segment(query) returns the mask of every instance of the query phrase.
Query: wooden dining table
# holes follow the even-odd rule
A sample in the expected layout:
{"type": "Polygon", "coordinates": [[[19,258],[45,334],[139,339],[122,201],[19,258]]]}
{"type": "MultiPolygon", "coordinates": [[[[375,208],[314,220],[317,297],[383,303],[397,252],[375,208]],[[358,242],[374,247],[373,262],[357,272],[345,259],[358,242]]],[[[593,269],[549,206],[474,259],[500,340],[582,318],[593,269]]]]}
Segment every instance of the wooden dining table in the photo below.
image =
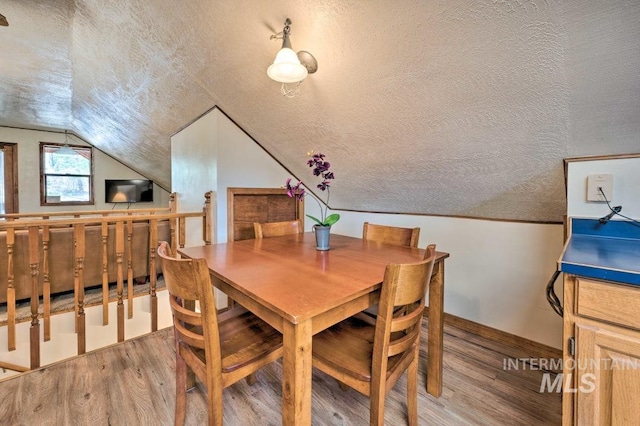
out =
{"type": "MultiPolygon", "coordinates": [[[[390,263],[408,263],[423,260],[424,249],[395,246],[336,234],[331,234],[330,251],[317,251],[313,232],[279,237],[240,241],[178,249],[182,257],[206,259],[214,286],[268,323],[283,334],[282,421],[283,425],[311,425],[312,336],[336,323],[377,303],[386,265],[390,263]]],[[[444,262],[449,253],[438,252],[429,289],[428,349],[427,366],[427,392],[437,397],[441,395],[442,387],[443,317],[444,262]]]]}

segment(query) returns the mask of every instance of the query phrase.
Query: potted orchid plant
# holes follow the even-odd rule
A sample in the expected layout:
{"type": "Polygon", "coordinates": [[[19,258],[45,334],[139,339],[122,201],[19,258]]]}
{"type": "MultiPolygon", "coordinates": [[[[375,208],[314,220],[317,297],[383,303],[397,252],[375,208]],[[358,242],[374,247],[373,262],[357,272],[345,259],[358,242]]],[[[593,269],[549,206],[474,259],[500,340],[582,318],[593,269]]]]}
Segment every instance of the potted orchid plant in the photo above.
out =
{"type": "MultiPolygon", "coordinates": [[[[313,168],[313,175],[319,177],[323,180],[316,186],[319,190],[327,193],[327,198],[324,207],[320,201],[313,194],[309,193],[318,204],[320,208],[320,218],[308,214],[305,215],[317,223],[312,227],[316,233],[317,246],[318,250],[328,250],[329,236],[330,227],[340,219],[340,215],[336,213],[327,215],[328,206],[330,195],[330,186],[331,182],[334,178],[334,174],[330,169],[330,163],[325,160],[325,155],[321,153],[316,153],[312,151],[306,154],[311,158],[307,162],[308,166],[313,168]]],[[[294,185],[291,184],[291,178],[288,178],[285,184],[287,195],[302,200],[307,193],[301,181],[294,185]]]]}

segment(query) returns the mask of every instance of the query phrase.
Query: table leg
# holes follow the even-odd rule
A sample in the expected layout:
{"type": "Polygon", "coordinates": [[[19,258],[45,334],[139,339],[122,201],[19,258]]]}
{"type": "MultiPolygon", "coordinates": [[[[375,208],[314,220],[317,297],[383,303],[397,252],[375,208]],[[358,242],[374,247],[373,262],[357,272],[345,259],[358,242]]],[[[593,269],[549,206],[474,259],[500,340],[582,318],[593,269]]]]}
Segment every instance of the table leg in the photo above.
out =
{"type": "Polygon", "coordinates": [[[428,393],[436,397],[440,397],[442,390],[443,352],[444,292],[444,262],[438,262],[434,267],[434,274],[430,282],[429,289],[429,309],[428,332],[428,350],[427,379],[426,388],[428,393]]]}
{"type": "Polygon", "coordinates": [[[285,321],[283,325],[283,371],[282,420],[283,425],[311,425],[311,410],[312,358],[312,327],[311,320],[296,324],[289,323],[285,321]]]}

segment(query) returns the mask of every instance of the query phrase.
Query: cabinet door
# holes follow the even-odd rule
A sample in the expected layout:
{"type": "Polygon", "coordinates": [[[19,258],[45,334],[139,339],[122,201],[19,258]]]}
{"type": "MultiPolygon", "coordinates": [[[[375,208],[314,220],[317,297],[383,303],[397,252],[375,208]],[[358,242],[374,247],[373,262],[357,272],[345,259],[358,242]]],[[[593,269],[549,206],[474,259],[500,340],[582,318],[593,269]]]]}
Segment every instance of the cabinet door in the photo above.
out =
{"type": "Polygon", "coordinates": [[[638,408],[640,401],[640,332],[607,325],[601,325],[592,321],[577,321],[576,322],[576,377],[574,382],[576,389],[576,414],[575,425],[640,425],[640,415],[638,408]]]}
{"type": "Polygon", "coordinates": [[[227,225],[228,241],[235,241],[255,238],[253,224],[255,222],[274,222],[301,219],[304,228],[304,201],[289,197],[284,188],[227,188],[227,225]]]}

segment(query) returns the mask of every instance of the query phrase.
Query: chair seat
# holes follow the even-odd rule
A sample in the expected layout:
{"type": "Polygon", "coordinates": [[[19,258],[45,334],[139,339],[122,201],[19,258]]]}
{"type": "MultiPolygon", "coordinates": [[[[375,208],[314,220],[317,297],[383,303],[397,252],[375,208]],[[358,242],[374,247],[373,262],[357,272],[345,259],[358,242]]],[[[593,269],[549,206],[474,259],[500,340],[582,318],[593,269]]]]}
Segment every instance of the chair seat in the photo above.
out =
{"type": "MultiPolygon", "coordinates": [[[[239,306],[218,316],[219,320],[218,326],[220,339],[222,371],[228,373],[236,370],[257,360],[282,347],[282,339],[280,333],[252,313],[239,306]]],[[[205,358],[205,350],[198,350],[194,353],[204,362],[205,358]]]]}
{"type": "MultiPolygon", "coordinates": [[[[322,364],[357,380],[370,383],[372,372],[372,358],[375,326],[356,317],[351,317],[314,336],[313,345],[313,356],[316,361],[320,361],[319,369],[323,370],[322,364]]],[[[401,354],[388,358],[387,373],[395,370],[405,356],[401,354]]]]}

